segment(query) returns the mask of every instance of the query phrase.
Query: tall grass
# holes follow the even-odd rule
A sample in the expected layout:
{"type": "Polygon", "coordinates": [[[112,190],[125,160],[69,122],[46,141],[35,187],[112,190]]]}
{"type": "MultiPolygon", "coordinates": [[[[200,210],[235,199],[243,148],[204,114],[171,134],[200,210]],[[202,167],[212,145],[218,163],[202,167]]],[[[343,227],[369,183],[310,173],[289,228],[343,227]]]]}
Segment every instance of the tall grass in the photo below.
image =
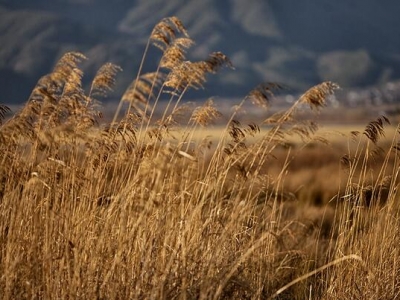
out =
{"type": "MultiPolygon", "coordinates": [[[[324,82],[308,90],[285,112],[267,116],[262,123],[241,124],[236,115],[246,101],[267,108],[279,84],[269,83],[261,84],[247,94],[232,113],[215,146],[208,137],[200,142],[193,137],[222,115],[212,98],[199,107],[191,107],[183,100],[188,88],[202,88],[208,76],[223,67],[232,67],[229,58],[217,51],[199,63],[187,61],[185,57],[193,43],[181,22],[174,17],[162,20],[151,33],[138,73],[122,97],[111,123],[101,126],[100,98],[112,90],[119,67],[108,62],[99,70],[86,94],[81,82],[83,74],[78,65],[87,57],[80,53],[66,53],[51,72],[40,79],[22,110],[1,124],[0,205],[0,289],[3,299],[45,298],[124,299],[194,298],[207,299],[302,299],[397,298],[400,290],[398,197],[399,145],[396,135],[385,150],[378,147],[388,119],[381,117],[368,124],[364,132],[351,134],[347,153],[343,153],[341,172],[348,179],[344,187],[338,186],[336,196],[316,206],[284,188],[296,152],[289,140],[294,136],[301,137],[303,148],[316,142],[327,142],[316,134],[318,126],[314,121],[300,121],[296,118],[299,111],[309,109],[317,112],[338,86],[330,82],[324,82]],[[142,74],[142,66],[148,50],[153,45],[162,51],[156,72],[142,74]],[[160,118],[154,113],[163,99],[168,102],[160,118]],[[272,174],[269,167],[281,158],[279,172],[272,174]]],[[[4,119],[9,110],[3,104],[0,108],[0,119],[4,119]]]]}

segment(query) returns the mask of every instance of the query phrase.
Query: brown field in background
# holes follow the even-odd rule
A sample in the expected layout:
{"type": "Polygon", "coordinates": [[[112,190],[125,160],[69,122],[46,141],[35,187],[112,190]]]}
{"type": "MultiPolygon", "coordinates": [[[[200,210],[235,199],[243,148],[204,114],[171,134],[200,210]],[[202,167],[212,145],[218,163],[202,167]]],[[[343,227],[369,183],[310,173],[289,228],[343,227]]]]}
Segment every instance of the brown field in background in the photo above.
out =
{"type": "MultiPolygon", "coordinates": [[[[327,204],[339,194],[344,194],[347,182],[348,172],[341,162],[342,157],[355,150],[358,145],[353,133],[357,132],[362,133],[365,129],[366,124],[349,124],[345,125],[333,124],[325,124],[320,127],[313,139],[305,142],[299,136],[287,137],[287,144],[275,150],[274,155],[263,167],[263,171],[273,177],[277,177],[286,163],[289,163],[283,184],[283,189],[301,203],[313,204],[318,206],[327,204]]],[[[385,158],[383,154],[390,151],[397,128],[389,125],[385,130],[385,135],[382,139],[379,148],[380,153],[369,166],[370,181],[374,180],[378,174],[385,158]]],[[[200,143],[205,139],[210,141],[216,146],[225,129],[219,125],[211,128],[198,129],[193,135],[193,141],[200,143]]],[[[246,142],[254,143],[270,129],[266,128],[261,128],[259,135],[247,137],[246,142]]],[[[394,162],[394,155],[390,155],[387,172],[393,172],[394,162]]],[[[179,133],[175,134],[171,132],[173,136],[179,140],[179,133]]],[[[212,146],[208,154],[212,155],[212,146]]]]}

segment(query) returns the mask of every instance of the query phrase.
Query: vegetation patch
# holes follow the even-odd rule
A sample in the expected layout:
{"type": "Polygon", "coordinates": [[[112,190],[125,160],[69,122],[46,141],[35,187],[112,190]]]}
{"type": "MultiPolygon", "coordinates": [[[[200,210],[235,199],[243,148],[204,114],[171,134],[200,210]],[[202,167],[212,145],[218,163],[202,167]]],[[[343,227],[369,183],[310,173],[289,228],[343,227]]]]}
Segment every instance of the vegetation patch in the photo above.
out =
{"type": "Polygon", "coordinates": [[[185,57],[193,43],[180,19],[172,17],[161,20],[151,32],[137,76],[123,95],[111,122],[100,126],[102,115],[99,100],[112,90],[119,67],[109,62],[100,68],[87,93],[81,83],[83,73],[79,66],[86,57],[79,52],[66,53],[50,73],[39,80],[24,108],[7,120],[9,108],[0,104],[0,149],[0,290],[4,299],[46,298],[129,299],[395,299],[400,293],[399,241],[400,231],[398,183],[399,161],[399,129],[391,130],[393,137],[384,137],[391,122],[383,115],[372,121],[361,131],[353,131],[343,138],[346,143],[330,143],[329,138],[318,134],[318,124],[311,117],[319,113],[339,85],[328,81],[310,88],[285,111],[270,114],[268,110],[275,92],[283,87],[276,83],[261,83],[239,102],[230,116],[223,116],[218,109],[218,102],[212,99],[197,107],[185,102],[187,90],[202,88],[208,76],[225,67],[233,67],[228,57],[216,51],[201,61],[188,61],[185,57]],[[263,121],[243,123],[236,117],[247,102],[265,110],[263,121]],[[149,48],[155,46],[161,51],[158,67],[154,72],[142,74],[141,70],[149,48]],[[207,137],[208,127],[222,117],[228,119],[218,137],[207,137]],[[162,97],[169,99],[160,117],[155,113],[162,97]],[[300,118],[305,110],[311,119],[300,118]]]}

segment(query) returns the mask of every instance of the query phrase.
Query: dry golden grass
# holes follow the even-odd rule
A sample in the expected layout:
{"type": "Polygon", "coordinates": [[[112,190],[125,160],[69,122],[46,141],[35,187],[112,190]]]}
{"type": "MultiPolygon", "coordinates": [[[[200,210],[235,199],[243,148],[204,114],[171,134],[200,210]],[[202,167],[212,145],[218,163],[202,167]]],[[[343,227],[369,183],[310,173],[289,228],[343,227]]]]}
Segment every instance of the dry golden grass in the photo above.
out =
{"type": "MultiPolygon", "coordinates": [[[[317,122],[298,119],[299,113],[309,107],[314,111],[323,108],[326,99],[337,87],[334,83],[324,82],[307,91],[286,111],[266,116],[263,122],[243,124],[236,118],[241,105],[248,101],[267,107],[277,83],[260,84],[246,96],[215,137],[210,137],[209,124],[221,116],[217,103],[211,100],[195,109],[183,103],[187,89],[201,87],[208,73],[214,73],[224,66],[231,67],[229,59],[217,51],[201,62],[186,62],[184,56],[192,43],[181,22],[173,16],[163,20],[155,26],[145,49],[141,67],[151,44],[162,50],[159,68],[152,74],[141,74],[141,69],[122,98],[112,122],[104,127],[98,125],[101,115],[98,104],[99,98],[112,89],[119,67],[109,63],[100,69],[86,95],[81,83],[83,74],[78,65],[85,57],[79,53],[66,53],[51,73],[40,79],[23,109],[0,126],[0,146],[2,153],[0,168],[0,290],[3,299],[43,298],[121,299],[395,299],[400,293],[399,241],[400,231],[398,183],[399,159],[399,129],[390,129],[387,118],[379,117],[359,130],[350,130],[340,143],[337,138],[329,145],[330,136],[319,134],[317,122]],[[154,110],[165,95],[168,103],[161,118],[156,118],[154,110]],[[120,117],[123,106],[128,107],[120,117]]],[[[7,107],[0,105],[0,120],[8,111],[7,107]]]]}

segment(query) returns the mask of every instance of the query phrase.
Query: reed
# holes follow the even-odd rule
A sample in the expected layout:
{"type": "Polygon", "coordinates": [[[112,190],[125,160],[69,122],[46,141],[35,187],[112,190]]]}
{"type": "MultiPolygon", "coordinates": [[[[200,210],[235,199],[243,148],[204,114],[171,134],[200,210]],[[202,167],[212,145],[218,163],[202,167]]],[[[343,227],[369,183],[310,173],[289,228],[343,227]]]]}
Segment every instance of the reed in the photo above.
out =
{"type": "Polygon", "coordinates": [[[82,84],[83,72],[79,65],[87,57],[77,52],[65,53],[50,73],[40,79],[22,109],[6,120],[9,109],[0,104],[0,146],[2,154],[0,168],[0,290],[4,299],[47,298],[104,298],[141,299],[145,298],[220,299],[302,299],[397,298],[400,288],[399,248],[400,224],[398,199],[399,129],[390,142],[383,137],[390,120],[383,116],[369,123],[362,133],[350,132],[346,148],[336,148],[318,134],[318,122],[298,120],[298,113],[306,109],[316,113],[325,106],[326,100],[339,87],[331,82],[324,82],[307,90],[287,111],[271,114],[267,109],[273,104],[274,92],[284,86],[276,83],[262,83],[245,95],[231,116],[223,116],[218,108],[219,102],[211,99],[196,108],[185,101],[186,90],[202,88],[209,74],[214,74],[224,67],[233,68],[231,61],[222,52],[215,52],[201,62],[186,61],[186,53],[194,44],[179,18],[172,17],[161,20],[151,32],[138,73],[123,95],[112,121],[106,125],[101,112],[101,99],[111,92],[121,68],[111,63],[102,66],[86,91],[82,84]],[[237,112],[246,101],[265,109],[265,121],[245,124],[237,118],[237,112]],[[154,72],[142,74],[142,66],[150,46],[161,49],[159,65],[154,72]],[[198,131],[206,133],[215,120],[223,118],[228,121],[217,138],[194,139],[198,131]],[[339,183],[325,174],[333,175],[331,169],[311,169],[310,153],[314,155],[311,160],[332,161],[342,179],[339,183]],[[308,191],[292,185],[304,179],[304,173],[314,177],[308,191]],[[155,112],[164,100],[167,105],[160,117],[155,112]],[[323,155],[317,146],[332,150],[332,155],[323,155]],[[318,190],[319,181],[326,185],[326,190],[318,190]],[[128,108],[123,116],[119,113],[125,104],[128,108]],[[293,136],[302,142],[293,143],[293,136]]]}

